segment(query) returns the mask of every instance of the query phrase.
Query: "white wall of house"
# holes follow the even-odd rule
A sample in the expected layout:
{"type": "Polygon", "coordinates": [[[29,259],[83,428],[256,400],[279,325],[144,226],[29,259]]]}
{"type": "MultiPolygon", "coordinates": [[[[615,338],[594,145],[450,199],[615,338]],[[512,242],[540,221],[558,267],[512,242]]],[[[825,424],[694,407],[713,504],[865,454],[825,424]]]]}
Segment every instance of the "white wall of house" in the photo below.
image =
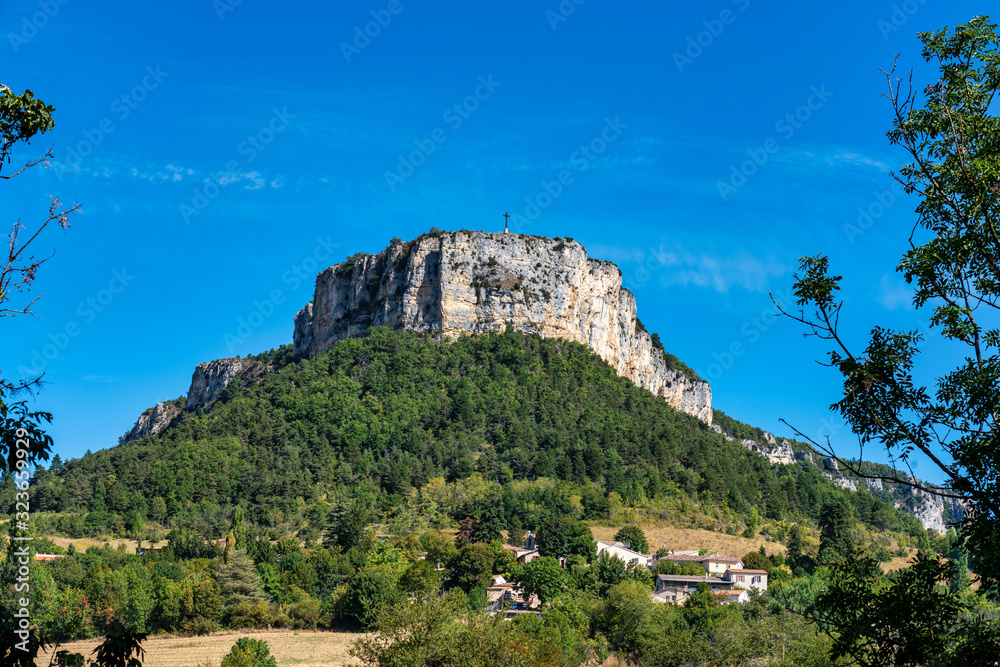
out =
{"type": "Polygon", "coordinates": [[[645,555],[624,547],[600,540],[596,540],[597,550],[596,548],[598,558],[602,552],[607,552],[609,556],[618,558],[627,563],[636,563],[648,568],[651,560],[649,556],[645,555]]]}
{"type": "Polygon", "coordinates": [[[733,582],[734,588],[756,589],[762,592],[766,591],[768,586],[766,571],[757,570],[731,569],[726,574],[725,578],[733,582]]]}

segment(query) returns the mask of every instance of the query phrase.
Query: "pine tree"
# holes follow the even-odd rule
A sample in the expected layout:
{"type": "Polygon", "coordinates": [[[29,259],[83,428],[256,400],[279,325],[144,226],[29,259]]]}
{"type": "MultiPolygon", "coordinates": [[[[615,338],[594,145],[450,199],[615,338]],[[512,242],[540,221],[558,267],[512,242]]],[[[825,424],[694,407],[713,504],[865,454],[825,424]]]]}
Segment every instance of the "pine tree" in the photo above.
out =
{"type": "Polygon", "coordinates": [[[828,564],[841,560],[853,551],[853,541],[851,535],[852,519],[849,506],[842,498],[825,502],[821,509],[819,523],[821,531],[820,554],[820,561],[828,564]]]}
{"type": "Polygon", "coordinates": [[[217,581],[222,595],[224,612],[228,614],[238,605],[242,603],[253,603],[264,600],[263,587],[252,561],[243,550],[232,550],[229,555],[228,561],[221,565],[217,577],[217,581]]]}

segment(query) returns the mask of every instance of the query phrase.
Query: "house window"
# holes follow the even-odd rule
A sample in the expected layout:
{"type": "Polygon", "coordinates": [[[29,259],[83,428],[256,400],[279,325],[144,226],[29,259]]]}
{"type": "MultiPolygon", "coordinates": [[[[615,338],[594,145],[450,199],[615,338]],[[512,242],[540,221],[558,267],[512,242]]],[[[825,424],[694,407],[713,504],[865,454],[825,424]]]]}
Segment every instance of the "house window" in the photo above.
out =
{"type": "Polygon", "coordinates": [[[744,576],[743,575],[739,575],[738,577],[738,581],[741,582],[745,581],[744,580],[744,576]]]}

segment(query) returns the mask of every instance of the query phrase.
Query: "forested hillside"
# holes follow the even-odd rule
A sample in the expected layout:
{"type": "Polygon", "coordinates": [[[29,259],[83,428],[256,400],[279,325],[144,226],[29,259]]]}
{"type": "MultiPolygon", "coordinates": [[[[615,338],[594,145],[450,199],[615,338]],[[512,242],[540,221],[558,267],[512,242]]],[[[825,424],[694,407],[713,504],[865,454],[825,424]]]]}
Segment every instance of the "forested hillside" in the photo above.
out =
{"type": "Polygon", "coordinates": [[[441,341],[409,332],[372,328],[364,338],[345,340],[326,353],[296,361],[286,347],[254,358],[276,368],[249,387],[232,382],[213,405],[183,414],[168,431],[39,470],[33,483],[34,507],[48,514],[48,528],[73,537],[116,534],[141,536],[146,525],[191,528],[211,539],[223,536],[235,506],[244,508],[250,521],[281,534],[318,535],[326,526],[328,503],[345,496],[364,496],[383,517],[428,525],[458,520],[476,510],[457,500],[427,505],[431,489],[474,479],[504,488],[502,524],[516,518],[527,529],[551,512],[593,519],[607,516],[610,502],[632,506],[657,499],[715,504],[744,517],[757,516],[776,520],[815,519],[821,505],[832,496],[849,499],[861,521],[874,528],[922,534],[915,520],[865,492],[849,493],[839,489],[809,463],[776,467],[624,379],[583,345],[513,333],[441,341]]]}

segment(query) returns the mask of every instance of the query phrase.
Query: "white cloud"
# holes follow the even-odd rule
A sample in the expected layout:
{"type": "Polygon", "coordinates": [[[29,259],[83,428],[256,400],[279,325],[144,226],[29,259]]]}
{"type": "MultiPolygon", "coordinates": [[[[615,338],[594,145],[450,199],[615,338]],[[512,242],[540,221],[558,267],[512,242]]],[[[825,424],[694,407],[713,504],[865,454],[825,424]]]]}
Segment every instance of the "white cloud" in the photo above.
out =
{"type": "MultiPolygon", "coordinates": [[[[661,244],[644,249],[603,246],[594,246],[588,254],[596,258],[607,259],[618,264],[637,264],[649,273],[647,279],[658,281],[662,286],[685,285],[707,288],[723,293],[733,288],[738,288],[752,292],[766,292],[771,284],[771,279],[786,274],[790,268],[787,263],[770,256],[756,256],[745,251],[739,250],[723,255],[702,251],[693,252],[678,244],[661,244]]],[[[629,276],[636,271],[622,268],[629,276]]]]}

